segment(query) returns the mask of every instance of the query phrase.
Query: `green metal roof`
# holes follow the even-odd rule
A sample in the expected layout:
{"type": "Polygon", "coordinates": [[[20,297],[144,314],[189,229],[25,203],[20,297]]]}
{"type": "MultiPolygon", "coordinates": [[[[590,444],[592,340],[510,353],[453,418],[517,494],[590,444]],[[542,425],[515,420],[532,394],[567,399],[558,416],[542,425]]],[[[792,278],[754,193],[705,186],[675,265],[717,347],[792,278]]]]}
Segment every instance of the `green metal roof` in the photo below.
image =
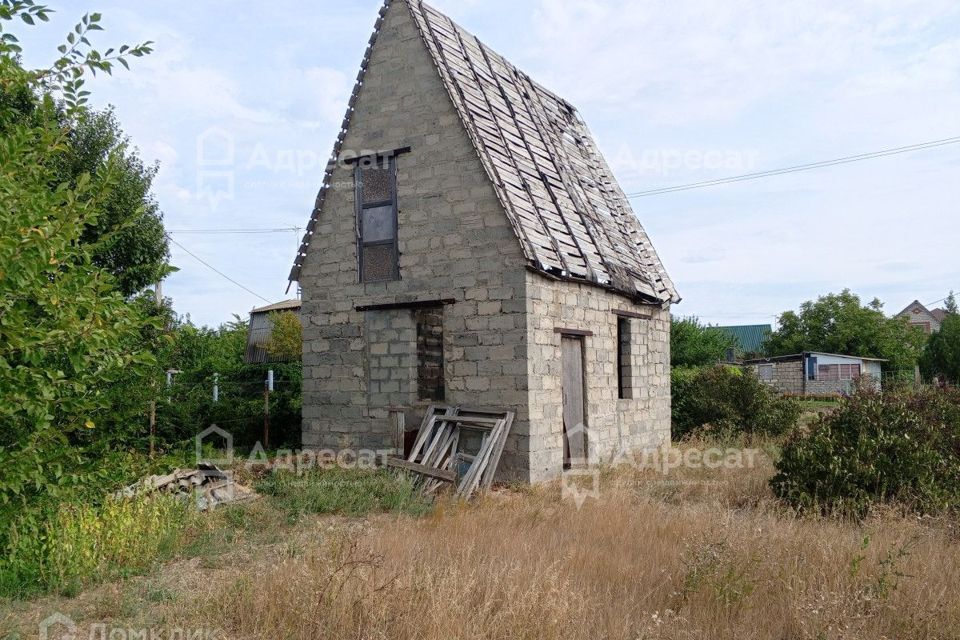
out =
{"type": "Polygon", "coordinates": [[[769,337],[772,332],[772,326],[768,324],[760,325],[722,326],[715,328],[731,335],[736,339],[744,353],[758,353],[762,351],[762,345],[769,337]]]}

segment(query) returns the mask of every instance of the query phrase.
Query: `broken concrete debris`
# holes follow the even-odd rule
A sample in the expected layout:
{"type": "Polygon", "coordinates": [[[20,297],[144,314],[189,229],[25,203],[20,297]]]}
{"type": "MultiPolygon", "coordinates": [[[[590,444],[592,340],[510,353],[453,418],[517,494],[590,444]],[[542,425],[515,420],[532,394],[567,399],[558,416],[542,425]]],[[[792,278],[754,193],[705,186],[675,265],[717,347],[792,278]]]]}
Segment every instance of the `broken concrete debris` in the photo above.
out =
{"type": "Polygon", "coordinates": [[[236,482],[231,471],[224,471],[212,464],[201,461],[195,469],[176,469],[170,474],[149,476],[115,494],[115,498],[126,498],[153,493],[164,493],[173,495],[185,501],[193,500],[197,509],[202,512],[226,504],[247,501],[257,498],[258,494],[251,489],[236,482]]]}

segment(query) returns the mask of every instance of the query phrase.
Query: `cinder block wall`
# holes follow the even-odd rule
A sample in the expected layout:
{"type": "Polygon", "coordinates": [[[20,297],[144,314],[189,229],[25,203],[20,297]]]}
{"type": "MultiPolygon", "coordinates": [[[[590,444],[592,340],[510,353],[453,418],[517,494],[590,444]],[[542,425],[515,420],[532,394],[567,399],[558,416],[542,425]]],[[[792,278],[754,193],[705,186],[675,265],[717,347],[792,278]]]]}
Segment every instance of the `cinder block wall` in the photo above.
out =
{"type": "MultiPolygon", "coordinates": [[[[804,377],[805,375],[803,363],[800,359],[795,361],[777,362],[770,363],[773,367],[773,378],[761,381],[782,393],[793,395],[802,395],[804,392],[804,377]]],[[[751,369],[754,374],[759,376],[759,365],[751,365],[751,369]]]]}
{"type": "Polygon", "coordinates": [[[558,476],[562,472],[563,452],[561,335],[554,328],[589,330],[594,334],[584,338],[584,371],[587,426],[591,459],[600,462],[607,461],[621,449],[636,451],[656,448],[670,440],[670,309],[634,305],[624,298],[593,286],[551,280],[533,273],[527,273],[530,398],[530,473],[533,483],[558,476]],[[617,319],[614,309],[650,315],[650,320],[630,319],[632,345],[631,356],[631,399],[618,399],[617,352],[617,319]]]}
{"type": "MultiPolygon", "coordinates": [[[[394,2],[384,20],[344,145],[344,151],[383,151],[410,146],[413,151],[398,158],[399,241],[401,282],[358,284],[352,168],[338,167],[302,271],[304,335],[303,444],[309,447],[383,447],[389,444],[388,404],[409,404],[408,425],[418,425],[427,403],[416,401],[415,332],[412,312],[354,311],[360,305],[428,299],[454,299],[456,303],[443,308],[444,370],[447,402],[467,406],[500,407],[518,412],[502,465],[506,472],[526,468],[527,435],[526,412],[527,397],[525,261],[518,241],[403,3],[394,2]],[[407,374],[406,386],[398,379],[407,374]]],[[[514,477],[528,479],[523,471],[514,477]]]]}

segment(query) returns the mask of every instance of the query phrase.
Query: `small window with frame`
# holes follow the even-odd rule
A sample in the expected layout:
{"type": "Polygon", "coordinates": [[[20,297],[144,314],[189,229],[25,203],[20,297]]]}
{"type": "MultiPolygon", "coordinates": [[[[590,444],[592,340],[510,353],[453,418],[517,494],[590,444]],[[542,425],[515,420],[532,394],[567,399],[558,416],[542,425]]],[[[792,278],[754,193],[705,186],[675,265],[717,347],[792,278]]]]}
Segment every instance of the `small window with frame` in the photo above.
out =
{"type": "Polygon", "coordinates": [[[359,279],[361,283],[384,282],[399,280],[399,258],[397,238],[398,226],[398,215],[396,189],[396,165],[393,156],[371,157],[360,158],[355,169],[356,217],[356,227],[358,243],[358,255],[359,279]]]}

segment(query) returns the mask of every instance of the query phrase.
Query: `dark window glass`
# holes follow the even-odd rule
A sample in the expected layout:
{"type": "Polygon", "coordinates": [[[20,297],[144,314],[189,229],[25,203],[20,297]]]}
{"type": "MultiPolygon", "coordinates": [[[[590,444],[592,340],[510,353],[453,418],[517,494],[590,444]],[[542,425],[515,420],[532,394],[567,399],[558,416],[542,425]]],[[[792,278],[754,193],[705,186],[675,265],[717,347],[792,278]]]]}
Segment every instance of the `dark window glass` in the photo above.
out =
{"type": "Polygon", "coordinates": [[[395,233],[395,222],[394,209],[392,205],[378,207],[366,208],[362,209],[362,235],[364,243],[387,241],[392,241],[395,233]]]}

